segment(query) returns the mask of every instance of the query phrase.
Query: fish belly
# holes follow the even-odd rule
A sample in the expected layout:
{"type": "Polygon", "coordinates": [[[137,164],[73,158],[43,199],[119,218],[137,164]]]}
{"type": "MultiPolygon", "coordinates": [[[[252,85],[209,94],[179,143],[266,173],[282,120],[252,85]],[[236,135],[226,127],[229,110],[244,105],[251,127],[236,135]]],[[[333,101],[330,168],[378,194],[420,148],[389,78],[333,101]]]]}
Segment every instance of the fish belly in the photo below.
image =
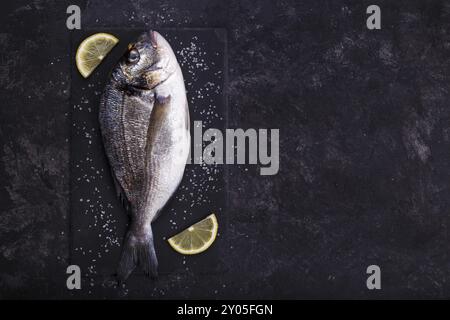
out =
{"type": "MultiPolygon", "coordinates": [[[[167,112],[164,118],[163,123],[158,132],[156,138],[152,142],[151,151],[148,157],[149,192],[146,201],[148,218],[151,222],[155,219],[158,212],[167,202],[179,186],[183,176],[190,148],[190,133],[185,124],[187,115],[180,106],[183,102],[173,101],[173,106],[159,106],[155,102],[155,108],[165,108],[167,112]]],[[[152,117],[151,121],[155,120],[152,117]]]]}

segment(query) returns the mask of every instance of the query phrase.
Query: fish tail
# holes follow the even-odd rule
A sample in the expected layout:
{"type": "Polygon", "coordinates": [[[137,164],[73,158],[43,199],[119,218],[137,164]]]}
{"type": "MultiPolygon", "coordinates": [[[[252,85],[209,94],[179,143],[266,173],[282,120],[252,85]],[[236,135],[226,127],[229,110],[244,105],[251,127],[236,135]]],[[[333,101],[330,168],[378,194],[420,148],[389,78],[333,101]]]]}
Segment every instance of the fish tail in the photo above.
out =
{"type": "Polygon", "coordinates": [[[120,282],[124,282],[138,265],[142,268],[145,274],[153,278],[157,278],[157,269],[158,263],[154,247],[153,236],[151,229],[149,231],[145,236],[135,234],[131,231],[128,231],[122,251],[122,253],[117,273],[118,278],[120,282]]]}

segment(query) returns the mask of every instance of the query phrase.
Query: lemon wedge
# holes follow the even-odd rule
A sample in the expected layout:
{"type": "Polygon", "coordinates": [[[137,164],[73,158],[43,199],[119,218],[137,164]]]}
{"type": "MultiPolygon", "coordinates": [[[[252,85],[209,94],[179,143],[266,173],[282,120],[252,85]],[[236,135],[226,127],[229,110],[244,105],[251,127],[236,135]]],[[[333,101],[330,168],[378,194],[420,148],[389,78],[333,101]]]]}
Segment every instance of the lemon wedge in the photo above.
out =
{"type": "Polygon", "coordinates": [[[82,76],[85,78],[89,77],[89,76],[102,61],[111,50],[119,41],[117,38],[110,34],[106,33],[96,33],[83,40],[79,46],[76,53],[76,62],[77,68],[82,76]]]}
{"type": "Polygon", "coordinates": [[[168,239],[169,244],[173,249],[182,254],[189,255],[197,254],[203,252],[211,246],[215,239],[217,235],[218,227],[218,223],[215,214],[212,214],[207,217],[191,226],[178,234],[168,239]]]}

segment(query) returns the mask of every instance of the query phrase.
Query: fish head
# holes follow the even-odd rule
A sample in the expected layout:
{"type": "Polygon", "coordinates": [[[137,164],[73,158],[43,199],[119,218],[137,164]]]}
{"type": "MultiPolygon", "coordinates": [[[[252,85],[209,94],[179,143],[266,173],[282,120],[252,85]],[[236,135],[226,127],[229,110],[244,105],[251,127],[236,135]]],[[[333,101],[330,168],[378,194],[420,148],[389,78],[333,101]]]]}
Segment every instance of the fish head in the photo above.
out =
{"type": "Polygon", "coordinates": [[[117,66],[113,71],[112,75],[116,81],[126,85],[146,90],[151,90],[164,81],[173,73],[175,72],[178,65],[175,55],[171,47],[164,37],[155,31],[150,31],[142,34],[135,43],[129,43],[127,52],[122,57],[117,66]]]}

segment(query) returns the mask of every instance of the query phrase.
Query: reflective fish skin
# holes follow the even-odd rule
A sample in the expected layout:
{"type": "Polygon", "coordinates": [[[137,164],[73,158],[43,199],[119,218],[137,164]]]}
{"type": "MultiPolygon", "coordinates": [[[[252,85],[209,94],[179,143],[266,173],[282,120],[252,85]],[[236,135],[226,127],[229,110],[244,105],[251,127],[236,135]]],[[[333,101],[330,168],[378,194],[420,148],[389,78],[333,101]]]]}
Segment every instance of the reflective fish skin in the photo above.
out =
{"type": "Polygon", "coordinates": [[[127,51],[113,70],[109,81],[103,94],[99,110],[99,118],[104,147],[109,161],[116,190],[130,216],[129,228],[125,237],[117,273],[119,281],[125,281],[138,264],[148,276],[156,277],[158,264],[153,242],[151,223],[155,220],[158,214],[176,190],[182,179],[190,148],[190,135],[189,112],[182,72],[170,45],[158,32],[150,31],[141,35],[135,43],[129,45],[127,51]]]}

